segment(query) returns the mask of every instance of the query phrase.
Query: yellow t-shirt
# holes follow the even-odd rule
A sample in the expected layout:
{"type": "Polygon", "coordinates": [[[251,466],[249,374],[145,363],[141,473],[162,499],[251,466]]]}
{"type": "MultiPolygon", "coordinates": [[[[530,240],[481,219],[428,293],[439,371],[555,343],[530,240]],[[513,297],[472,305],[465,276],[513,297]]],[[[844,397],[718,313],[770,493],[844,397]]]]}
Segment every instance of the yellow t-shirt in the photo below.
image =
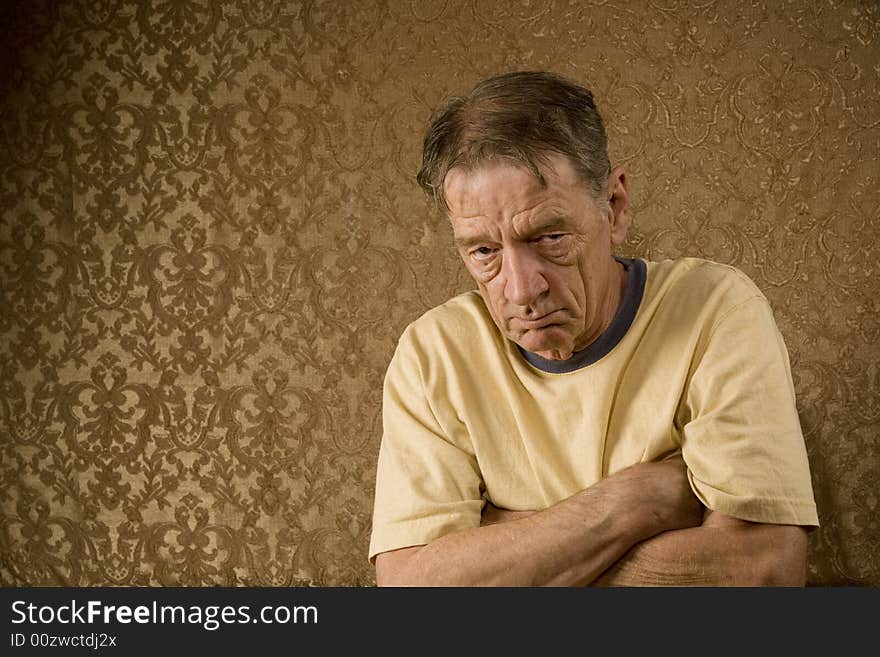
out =
{"type": "Polygon", "coordinates": [[[378,462],[370,556],[389,550],[428,543],[445,534],[479,526],[484,496],[497,506],[512,510],[541,510],[626,467],[682,451],[693,491],[706,507],[747,521],[818,526],[806,450],[797,414],[787,352],[765,296],[740,270],[695,258],[658,262],[628,261],[628,290],[609,331],[587,349],[593,354],[569,372],[565,364],[526,354],[499,332],[477,291],[463,294],[424,314],[404,330],[384,380],[383,433],[378,462]]]}

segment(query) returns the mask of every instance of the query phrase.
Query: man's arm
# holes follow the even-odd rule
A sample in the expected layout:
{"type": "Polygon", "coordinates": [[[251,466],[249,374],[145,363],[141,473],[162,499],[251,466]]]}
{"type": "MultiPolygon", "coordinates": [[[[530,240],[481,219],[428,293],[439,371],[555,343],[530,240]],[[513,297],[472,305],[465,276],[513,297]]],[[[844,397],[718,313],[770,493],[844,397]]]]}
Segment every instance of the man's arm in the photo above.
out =
{"type": "Polygon", "coordinates": [[[701,527],[666,532],[636,545],[593,583],[598,586],[805,586],[807,533],[804,527],[747,522],[716,512],[709,512],[701,527]]]}
{"type": "Polygon", "coordinates": [[[445,535],[429,544],[381,553],[376,558],[377,585],[382,586],[473,586],[488,585],[511,586],[559,586],[588,584],[615,563],[637,543],[663,532],[699,525],[703,508],[690,491],[681,458],[662,462],[639,464],[615,474],[543,511],[520,515],[508,522],[500,522],[445,535]]]}
{"type": "MultiPolygon", "coordinates": [[[[592,583],[596,586],[801,586],[805,585],[807,531],[801,526],[763,524],[744,521],[707,509],[705,519],[700,527],[665,532],[635,545],[606,571],[592,583]]],[[[483,524],[500,524],[527,516],[532,512],[512,512],[488,505],[483,514],[483,524]]]]}

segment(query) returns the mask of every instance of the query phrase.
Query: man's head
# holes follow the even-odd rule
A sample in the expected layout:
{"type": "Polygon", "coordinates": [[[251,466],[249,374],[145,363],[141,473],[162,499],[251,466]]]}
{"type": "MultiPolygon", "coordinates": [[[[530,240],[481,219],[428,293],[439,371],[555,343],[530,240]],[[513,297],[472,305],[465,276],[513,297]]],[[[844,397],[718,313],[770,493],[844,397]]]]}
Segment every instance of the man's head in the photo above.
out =
{"type": "Polygon", "coordinates": [[[606,329],[619,305],[625,273],[611,255],[612,246],[624,242],[629,221],[625,177],[621,168],[610,170],[604,128],[589,91],[557,76],[545,73],[510,73],[481,82],[468,96],[452,99],[434,120],[426,137],[419,183],[449,215],[461,257],[478,286],[492,316],[502,333],[523,348],[551,359],[565,359],[592,343],[606,329]]]}
{"type": "Polygon", "coordinates": [[[518,162],[542,180],[541,165],[552,152],[564,155],[570,159],[575,171],[600,204],[606,200],[606,183],[610,170],[605,129],[589,90],[555,74],[544,72],[512,72],[490,78],[477,85],[468,95],[451,98],[434,118],[424,140],[422,165],[417,177],[418,182],[442,209],[448,209],[444,187],[445,176],[453,168],[472,169],[490,160],[505,159],[518,162]]]}

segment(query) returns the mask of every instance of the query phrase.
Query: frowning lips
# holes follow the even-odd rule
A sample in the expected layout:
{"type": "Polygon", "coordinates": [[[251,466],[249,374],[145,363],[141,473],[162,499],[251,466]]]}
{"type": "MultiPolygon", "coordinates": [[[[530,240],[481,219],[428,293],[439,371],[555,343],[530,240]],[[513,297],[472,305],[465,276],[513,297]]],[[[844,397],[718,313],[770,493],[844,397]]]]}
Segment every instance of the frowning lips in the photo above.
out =
{"type": "Polygon", "coordinates": [[[522,317],[514,317],[509,320],[509,324],[512,329],[530,330],[543,328],[549,325],[558,323],[561,319],[562,310],[557,310],[538,316],[533,316],[528,318],[522,317]]]}

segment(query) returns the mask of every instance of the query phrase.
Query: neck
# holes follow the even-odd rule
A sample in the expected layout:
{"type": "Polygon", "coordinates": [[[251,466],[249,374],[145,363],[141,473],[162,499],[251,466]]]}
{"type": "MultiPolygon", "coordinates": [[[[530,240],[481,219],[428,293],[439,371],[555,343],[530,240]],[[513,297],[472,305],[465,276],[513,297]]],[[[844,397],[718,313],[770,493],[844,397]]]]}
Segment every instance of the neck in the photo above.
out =
{"type": "Polygon", "coordinates": [[[597,324],[597,328],[591,333],[589,339],[575,345],[575,352],[586,348],[601,336],[609,326],[614,318],[624,298],[628,277],[628,273],[623,264],[612,258],[609,264],[608,277],[608,294],[598,315],[602,319],[597,324]]]}

